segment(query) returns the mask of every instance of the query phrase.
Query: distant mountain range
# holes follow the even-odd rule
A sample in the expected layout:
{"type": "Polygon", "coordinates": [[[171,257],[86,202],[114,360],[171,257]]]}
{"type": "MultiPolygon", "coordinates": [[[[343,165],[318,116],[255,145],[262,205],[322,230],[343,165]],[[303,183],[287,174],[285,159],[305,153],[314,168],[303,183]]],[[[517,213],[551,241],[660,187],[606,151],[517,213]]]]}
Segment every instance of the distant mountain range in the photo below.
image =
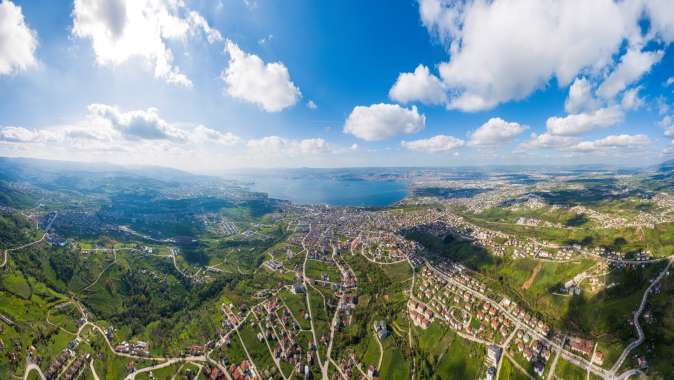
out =
{"type": "Polygon", "coordinates": [[[63,176],[88,176],[89,178],[105,176],[134,176],[154,179],[164,181],[176,181],[183,182],[207,178],[206,176],[198,175],[176,169],[154,166],[123,166],[104,163],[87,163],[68,161],[49,160],[25,158],[0,157],[0,179],[15,181],[34,179],[56,175],[63,176]]]}
{"type": "Polygon", "coordinates": [[[661,163],[657,166],[657,171],[662,172],[669,172],[674,171],[674,159],[670,159],[672,160],[668,160],[661,163]]]}

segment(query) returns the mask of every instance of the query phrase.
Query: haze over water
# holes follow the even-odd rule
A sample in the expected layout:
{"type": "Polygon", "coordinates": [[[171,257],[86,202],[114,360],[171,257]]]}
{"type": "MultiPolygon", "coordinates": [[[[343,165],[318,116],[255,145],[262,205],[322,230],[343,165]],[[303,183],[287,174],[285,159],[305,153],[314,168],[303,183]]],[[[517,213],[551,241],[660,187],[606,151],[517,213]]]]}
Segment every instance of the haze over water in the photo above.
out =
{"type": "Polygon", "coordinates": [[[237,180],[246,182],[251,190],[266,193],[272,198],[287,200],[299,204],[325,204],[337,206],[388,206],[404,198],[408,192],[408,187],[406,183],[398,181],[392,181],[337,178],[325,175],[313,176],[309,178],[285,172],[246,176],[235,176],[237,180]]]}

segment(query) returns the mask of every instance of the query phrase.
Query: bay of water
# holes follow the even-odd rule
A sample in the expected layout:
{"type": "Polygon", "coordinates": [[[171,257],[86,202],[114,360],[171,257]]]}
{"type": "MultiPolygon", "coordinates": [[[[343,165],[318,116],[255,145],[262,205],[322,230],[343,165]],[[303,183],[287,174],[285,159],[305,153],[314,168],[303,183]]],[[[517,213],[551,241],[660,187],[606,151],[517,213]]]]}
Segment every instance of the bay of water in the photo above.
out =
{"type": "Polygon", "coordinates": [[[388,206],[404,198],[408,192],[407,184],[399,181],[381,180],[368,180],[336,178],[328,176],[308,176],[263,174],[252,176],[237,176],[236,179],[248,183],[249,190],[266,193],[272,198],[287,200],[297,204],[325,204],[337,206],[388,206]]]}

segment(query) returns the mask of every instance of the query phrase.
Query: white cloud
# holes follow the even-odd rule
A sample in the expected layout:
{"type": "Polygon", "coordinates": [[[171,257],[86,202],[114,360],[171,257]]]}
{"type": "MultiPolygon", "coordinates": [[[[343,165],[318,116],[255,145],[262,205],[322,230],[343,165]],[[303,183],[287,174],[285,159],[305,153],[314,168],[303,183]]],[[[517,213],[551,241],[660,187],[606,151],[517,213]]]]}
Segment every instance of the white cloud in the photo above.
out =
{"type": "Polygon", "coordinates": [[[160,146],[198,146],[202,147],[206,145],[221,146],[229,146],[237,143],[240,139],[233,134],[220,132],[201,125],[180,127],[175,123],[170,123],[160,117],[157,108],[150,108],[146,110],[120,111],[118,107],[102,104],[92,104],[88,106],[88,113],[82,121],[73,124],[39,129],[28,129],[21,127],[8,126],[0,128],[0,141],[11,143],[22,143],[35,144],[54,143],[59,144],[63,147],[72,146],[78,148],[89,146],[90,150],[102,149],[102,143],[106,144],[117,149],[140,147],[149,145],[160,146]]]}
{"type": "Polygon", "coordinates": [[[428,104],[442,104],[447,102],[447,96],[443,84],[436,76],[432,75],[427,67],[419,64],[413,73],[401,73],[393,86],[389,92],[389,97],[394,100],[403,103],[419,101],[428,104]]]}
{"type": "Polygon", "coordinates": [[[590,81],[585,78],[576,78],[572,85],[570,87],[568,96],[565,102],[565,109],[567,113],[573,114],[589,110],[593,110],[598,107],[599,103],[592,94],[592,89],[590,81]]]}
{"type": "Polygon", "coordinates": [[[317,154],[326,153],[330,150],[327,143],[324,139],[320,138],[311,138],[309,139],[304,139],[299,142],[299,151],[304,154],[317,154]]]}
{"type": "Polygon", "coordinates": [[[25,70],[36,65],[36,60],[34,54],[38,44],[37,33],[28,27],[24,19],[21,8],[8,0],[5,0],[0,3],[0,75],[6,75],[25,70]]]}
{"type": "Polygon", "coordinates": [[[223,145],[233,145],[239,142],[240,138],[230,132],[225,132],[225,133],[208,128],[202,125],[197,125],[191,132],[191,136],[190,140],[194,143],[202,144],[207,143],[211,143],[223,145]]]}
{"type": "Polygon", "coordinates": [[[528,127],[519,124],[515,122],[508,122],[500,118],[491,118],[476,130],[470,134],[468,145],[473,146],[491,146],[503,144],[511,142],[516,137],[523,133],[528,127]]]}
{"type": "Polygon", "coordinates": [[[229,55],[229,63],[227,69],[221,73],[221,78],[225,83],[227,92],[232,97],[256,104],[268,112],[277,112],[293,105],[302,97],[300,91],[291,80],[287,69],[281,62],[265,63],[258,56],[244,52],[233,42],[227,39],[225,50],[229,55]]]}
{"type": "Polygon", "coordinates": [[[644,99],[639,96],[640,86],[624,91],[621,103],[622,107],[626,110],[636,110],[644,106],[645,102],[644,99]]]}
{"type": "Polygon", "coordinates": [[[659,121],[658,125],[665,130],[664,135],[671,138],[674,138],[674,120],[671,115],[666,115],[659,121]]]}
{"type": "Polygon", "coordinates": [[[252,10],[252,9],[256,9],[258,6],[257,0],[243,0],[243,1],[246,6],[247,7],[252,10]]]}
{"type": "Polygon", "coordinates": [[[288,140],[282,138],[278,136],[269,136],[259,139],[252,139],[247,142],[247,146],[253,149],[268,152],[277,153],[281,152],[284,147],[288,144],[288,140]]]}
{"type": "MultiPolygon", "coordinates": [[[[113,130],[104,128],[90,128],[84,125],[76,125],[72,126],[63,126],[41,129],[29,129],[22,127],[9,126],[0,128],[0,142],[4,142],[20,144],[40,144],[81,145],[90,144],[93,142],[101,142],[110,143],[118,140],[119,134],[113,130]]],[[[91,145],[92,149],[99,146],[91,145]]]]}
{"type": "Polygon", "coordinates": [[[492,0],[419,0],[421,19],[425,26],[447,44],[450,57],[449,61],[439,66],[440,77],[450,90],[449,108],[470,111],[489,109],[500,103],[525,97],[546,85],[553,76],[561,86],[565,86],[583,70],[598,70],[612,62],[612,56],[619,48],[624,39],[636,33],[638,12],[623,4],[609,0],[492,0]]]}
{"type": "Polygon", "coordinates": [[[627,87],[630,84],[639,79],[643,75],[650,70],[653,65],[660,61],[664,54],[663,50],[655,51],[641,51],[635,48],[630,48],[622,57],[620,62],[597,90],[597,94],[602,97],[608,99],[612,98],[627,87]]]}
{"type": "Polygon", "coordinates": [[[661,95],[656,99],[656,103],[658,108],[658,112],[660,115],[664,115],[668,113],[670,108],[668,101],[665,97],[661,95]]]}
{"type": "Polygon", "coordinates": [[[606,128],[619,123],[623,120],[624,115],[621,109],[616,106],[606,107],[591,112],[569,115],[565,117],[550,117],[545,124],[550,134],[562,136],[574,136],[588,132],[598,128],[606,128]]]}
{"type": "Polygon", "coordinates": [[[605,137],[604,138],[592,141],[584,141],[570,147],[569,149],[574,151],[590,153],[604,150],[629,149],[641,148],[650,144],[651,144],[651,140],[647,136],[642,134],[638,135],[631,135],[624,134],[620,135],[613,135],[605,137]]]}
{"type": "Polygon", "coordinates": [[[311,109],[313,110],[318,108],[317,104],[312,100],[309,100],[306,104],[307,108],[311,109]]]}
{"type": "Polygon", "coordinates": [[[427,139],[422,139],[411,141],[402,141],[400,145],[409,150],[434,153],[443,152],[447,152],[466,145],[464,141],[452,136],[442,135],[438,135],[427,139]]]}
{"type": "Polygon", "coordinates": [[[200,29],[206,36],[208,42],[212,44],[216,42],[220,42],[224,39],[219,31],[211,27],[201,14],[195,11],[190,11],[188,21],[191,30],[193,34],[200,29]]]}
{"type": "Polygon", "coordinates": [[[401,134],[414,134],[424,129],[426,117],[422,114],[419,114],[415,105],[408,109],[395,104],[388,104],[380,103],[369,106],[356,106],[346,120],[343,131],[366,141],[372,141],[383,140],[401,134]]]}
{"type": "Polygon", "coordinates": [[[6,126],[1,128],[0,129],[0,140],[3,141],[21,143],[36,141],[38,138],[39,132],[21,127],[6,126]]]}
{"type": "Polygon", "coordinates": [[[673,84],[674,84],[674,76],[670,77],[665,81],[665,86],[669,87],[670,86],[673,84]]]}
{"type": "Polygon", "coordinates": [[[545,149],[549,148],[558,149],[567,147],[577,143],[578,139],[574,137],[553,135],[549,133],[545,133],[541,134],[532,133],[527,141],[521,144],[518,148],[519,150],[526,149],[545,149]]]}
{"type": "Polygon", "coordinates": [[[287,139],[277,136],[268,136],[260,139],[252,139],[247,142],[247,146],[254,151],[264,155],[317,155],[330,153],[331,149],[326,141],[320,138],[313,138],[298,140],[287,139]]]}
{"type": "Polygon", "coordinates": [[[261,45],[263,45],[267,43],[272,41],[273,37],[273,35],[272,34],[268,34],[268,35],[258,40],[258,44],[261,45]]]}
{"type": "Polygon", "coordinates": [[[650,34],[667,42],[672,42],[674,39],[674,9],[670,0],[644,0],[639,3],[644,3],[646,14],[650,17],[651,29],[650,34]]]}
{"type": "Polygon", "coordinates": [[[166,45],[166,40],[176,40],[185,41],[188,34],[193,35],[200,31],[204,32],[210,43],[222,40],[220,33],[210,27],[206,21],[198,12],[188,10],[182,1],[168,0],[75,0],[72,14],[73,18],[72,34],[77,37],[90,39],[98,63],[102,65],[119,65],[134,57],[142,58],[153,64],[155,77],[163,79],[169,83],[189,87],[193,84],[173,62],[173,52],[166,45]]]}
{"type": "Polygon", "coordinates": [[[157,140],[166,139],[176,141],[183,141],[187,140],[187,136],[186,132],[171,125],[160,117],[157,108],[150,108],[146,110],[138,110],[126,112],[122,112],[116,107],[103,104],[91,104],[88,108],[90,115],[106,122],[113,128],[119,132],[127,139],[134,139],[157,140]]]}

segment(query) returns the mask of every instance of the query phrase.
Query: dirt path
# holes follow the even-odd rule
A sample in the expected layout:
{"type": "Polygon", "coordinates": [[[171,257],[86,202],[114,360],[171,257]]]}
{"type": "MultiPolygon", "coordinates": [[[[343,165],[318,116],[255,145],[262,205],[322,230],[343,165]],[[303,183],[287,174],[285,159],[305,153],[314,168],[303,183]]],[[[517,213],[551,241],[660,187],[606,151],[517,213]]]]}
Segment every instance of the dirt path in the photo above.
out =
{"type": "Polygon", "coordinates": [[[529,278],[525,281],[521,287],[524,290],[528,290],[533,284],[537,276],[542,268],[542,263],[539,262],[534,268],[529,278]]]}

